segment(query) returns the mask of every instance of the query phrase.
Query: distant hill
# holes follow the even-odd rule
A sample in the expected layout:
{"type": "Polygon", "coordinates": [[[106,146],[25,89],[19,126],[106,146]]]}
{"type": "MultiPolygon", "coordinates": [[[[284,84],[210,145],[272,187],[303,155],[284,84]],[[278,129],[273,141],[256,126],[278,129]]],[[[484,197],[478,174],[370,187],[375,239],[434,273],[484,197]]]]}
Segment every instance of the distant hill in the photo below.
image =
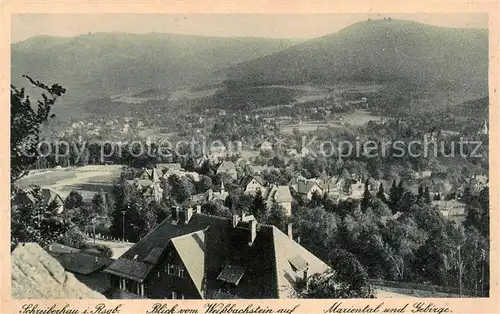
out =
{"type": "Polygon", "coordinates": [[[488,58],[488,33],[486,29],[466,29],[437,27],[404,20],[370,20],[354,24],[333,34],[300,43],[283,51],[242,63],[230,68],[227,79],[231,84],[254,85],[351,82],[379,83],[394,82],[432,86],[441,89],[460,89],[483,90],[487,94],[488,58]]]}
{"type": "Polygon", "coordinates": [[[182,89],[199,84],[213,84],[218,78],[221,70],[232,65],[279,51],[296,44],[298,40],[290,40],[255,38],[230,38],[164,34],[95,33],[68,38],[38,36],[12,45],[11,75],[13,84],[18,86],[27,82],[19,76],[27,74],[48,84],[56,82],[67,88],[68,92],[61,100],[58,105],[123,94],[134,94],[146,91],[182,89]]]}

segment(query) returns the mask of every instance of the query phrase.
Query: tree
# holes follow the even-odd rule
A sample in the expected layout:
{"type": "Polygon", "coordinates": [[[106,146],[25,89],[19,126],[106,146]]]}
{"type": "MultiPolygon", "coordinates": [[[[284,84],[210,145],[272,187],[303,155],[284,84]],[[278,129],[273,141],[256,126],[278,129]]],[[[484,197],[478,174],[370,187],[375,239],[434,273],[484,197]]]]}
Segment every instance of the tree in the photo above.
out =
{"type": "Polygon", "coordinates": [[[427,204],[431,204],[432,201],[430,193],[429,187],[426,187],[424,191],[424,202],[427,204]]]}
{"type": "Polygon", "coordinates": [[[202,205],[202,212],[208,214],[216,216],[230,218],[232,217],[232,213],[229,208],[217,202],[209,202],[202,205]]]}
{"type": "Polygon", "coordinates": [[[379,189],[376,196],[381,200],[384,202],[387,202],[387,198],[386,197],[384,188],[383,183],[380,183],[379,188],[379,189]]]}
{"type": "Polygon", "coordinates": [[[100,193],[95,193],[92,199],[92,209],[93,215],[98,216],[103,216],[107,214],[106,211],[105,201],[103,197],[100,193]]]}
{"type": "Polygon", "coordinates": [[[56,210],[58,206],[56,202],[47,203],[39,187],[33,186],[30,192],[19,191],[18,197],[25,199],[32,199],[32,201],[26,201],[12,205],[11,220],[11,246],[14,247],[17,243],[24,242],[35,242],[43,247],[60,239],[70,228],[70,221],[64,215],[58,214],[56,210]],[[28,192],[32,195],[30,197],[26,196],[28,192]]]}
{"type": "Polygon", "coordinates": [[[398,211],[398,206],[404,192],[404,188],[401,180],[398,185],[397,183],[396,185],[396,180],[394,180],[392,185],[390,189],[390,202],[389,206],[393,212],[394,213],[398,211]]]}
{"type": "Polygon", "coordinates": [[[54,84],[50,87],[26,75],[22,75],[33,85],[42,89],[42,100],[37,100],[37,110],[33,110],[33,105],[29,96],[25,94],[24,88],[18,89],[12,85],[10,90],[11,108],[11,114],[10,151],[11,183],[15,182],[27,173],[32,165],[37,161],[40,156],[37,148],[39,143],[41,126],[51,117],[55,117],[50,112],[58,97],[62,96],[67,91],[58,84],[54,84]]]}
{"type": "Polygon", "coordinates": [[[287,230],[288,218],[286,214],[285,209],[277,203],[273,203],[271,207],[265,214],[262,220],[263,223],[266,224],[272,225],[284,232],[287,230]]]}
{"type": "Polygon", "coordinates": [[[341,220],[336,214],[328,212],[321,206],[315,206],[296,210],[297,215],[294,218],[294,226],[300,236],[302,245],[322,260],[326,260],[328,257],[327,253],[333,248],[339,246],[338,235],[339,237],[339,224],[341,220]]]}
{"type": "Polygon", "coordinates": [[[369,281],[367,272],[359,262],[355,255],[344,250],[334,250],[331,255],[328,262],[329,269],[322,273],[312,275],[310,278],[306,279],[307,283],[305,289],[299,292],[299,298],[329,299],[352,298],[375,298],[373,289],[369,281]]]}
{"type": "Polygon", "coordinates": [[[81,249],[85,247],[87,236],[76,227],[72,228],[66,232],[60,241],[63,244],[74,248],[81,249]]]}
{"type": "Polygon", "coordinates": [[[174,174],[168,178],[168,182],[171,187],[171,196],[179,203],[181,203],[189,199],[190,195],[190,188],[186,182],[187,181],[183,180],[176,175],[174,174]]]}
{"type": "Polygon", "coordinates": [[[202,191],[206,191],[214,187],[213,186],[212,180],[209,176],[203,175],[200,183],[202,191]]]}
{"type": "Polygon", "coordinates": [[[259,188],[254,196],[251,209],[251,214],[259,221],[263,218],[266,213],[266,211],[267,207],[263,197],[262,192],[259,188]]]}
{"type": "Polygon", "coordinates": [[[322,203],[323,197],[321,193],[317,190],[315,190],[312,194],[310,203],[313,204],[318,205],[322,203]]]}
{"type": "Polygon", "coordinates": [[[65,210],[70,210],[80,208],[83,204],[83,199],[81,195],[78,191],[72,190],[69,194],[65,200],[65,205],[64,203],[65,210]]]}
{"type": "Polygon", "coordinates": [[[422,201],[424,198],[424,189],[422,184],[420,184],[418,190],[417,200],[420,201],[422,201]]]}
{"type": "Polygon", "coordinates": [[[203,175],[210,176],[214,174],[214,172],[211,164],[209,160],[207,159],[205,160],[204,160],[198,172],[203,175]]]}
{"type": "Polygon", "coordinates": [[[464,189],[463,196],[462,194],[462,199],[466,204],[470,204],[472,200],[472,195],[470,186],[466,186],[464,189]]]}
{"type": "Polygon", "coordinates": [[[372,196],[369,187],[369,182],[368,178],[365,182],[365,187],[363,197],[360,204],[361,208],[362,211],[366,211],[366,210],[370,205],[372,201],[372,196]]]}

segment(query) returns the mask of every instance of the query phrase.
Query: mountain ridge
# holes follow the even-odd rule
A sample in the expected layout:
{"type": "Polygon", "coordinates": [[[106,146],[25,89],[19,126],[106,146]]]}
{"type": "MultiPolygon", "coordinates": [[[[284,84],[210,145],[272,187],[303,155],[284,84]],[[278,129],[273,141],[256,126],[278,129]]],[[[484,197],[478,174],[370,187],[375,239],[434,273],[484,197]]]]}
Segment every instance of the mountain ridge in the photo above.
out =
{"type": "Polygon", "coordinates": [[[43,35],[31,38],[11,45],[11,79],[14,86],[26,86],[26,81],[20,77],[25,73],[48,84],[58,83],[67,88],[67,93],[57,105],[87,101],[95,98],[134,93],[153,88],[166,89],[176,89],[220,79],[216,72],[229,66],[270,53],[282,50],[296,43],[298,41],[283,39],[242,38],[210,37],[159,33],[145,34],[115,33],[93,33],[74,37],[55,37],[43,35]]]}
{"type": "Polygon", "coordinates": [[[435,82],[452,83],[458,86],[465,86],[473,83],[484,89],[487,85],[488,53],[488,32],[484,29],[470,29],[438,27],[407,20],[370,20],[353,24],[334,33],[329,34],[297,44],[285,50],[244,62],[230,68],[227,80],[239,82],[244,85],[291,83],[354,81],[366,81],[381,82],[407,80],[411,82],[432,84],[435,82]]]}

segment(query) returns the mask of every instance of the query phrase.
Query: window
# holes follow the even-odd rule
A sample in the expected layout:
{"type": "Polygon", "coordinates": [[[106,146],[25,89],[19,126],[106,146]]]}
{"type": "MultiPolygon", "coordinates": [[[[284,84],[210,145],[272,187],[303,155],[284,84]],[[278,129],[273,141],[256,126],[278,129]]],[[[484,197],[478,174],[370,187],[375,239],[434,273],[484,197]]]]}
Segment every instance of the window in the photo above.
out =
{"type": "Polygon", "coordinates": [[[168,273],[169,275],[173,275],[175,274],[175,270],[176,266],[172,264],[169,264],[168,267],[168,273]]]}
{"type": "Polygon", "coordinates": [[[167,298],[170,299],[177,299],[177,295],[175,291],[173,291],[167,295],[167,298]]]}
{"type": "Polygon", "coordinates": [[[178,275],[179,277],[184,278],[185,272],[183,268],[181,267],[179,267],[179,275],[178,275]]]}
{"type": "Polygon", "coordinates": [[[127,283],[126,279],[122,278],[120,278],[119,284],[119,288],[123,290],[127,290],[127,286],[126,288],[127,283]]]}

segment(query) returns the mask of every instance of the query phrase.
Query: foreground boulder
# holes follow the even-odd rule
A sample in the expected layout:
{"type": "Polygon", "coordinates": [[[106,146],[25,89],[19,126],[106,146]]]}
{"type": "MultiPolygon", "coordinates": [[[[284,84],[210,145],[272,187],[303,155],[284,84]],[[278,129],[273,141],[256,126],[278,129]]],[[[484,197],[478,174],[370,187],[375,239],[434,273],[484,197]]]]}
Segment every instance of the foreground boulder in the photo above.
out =
{"type": "Polygon", "coordinates": [[[85,285],[76,279],[73,274],[66,272],[59,262],[48,254],[45,250],[35,243],[24,243],[17,246],[11,254],[12,270],[12,297],[15,299],[104,299],[104,296],[90,289],[85,285]]]}

